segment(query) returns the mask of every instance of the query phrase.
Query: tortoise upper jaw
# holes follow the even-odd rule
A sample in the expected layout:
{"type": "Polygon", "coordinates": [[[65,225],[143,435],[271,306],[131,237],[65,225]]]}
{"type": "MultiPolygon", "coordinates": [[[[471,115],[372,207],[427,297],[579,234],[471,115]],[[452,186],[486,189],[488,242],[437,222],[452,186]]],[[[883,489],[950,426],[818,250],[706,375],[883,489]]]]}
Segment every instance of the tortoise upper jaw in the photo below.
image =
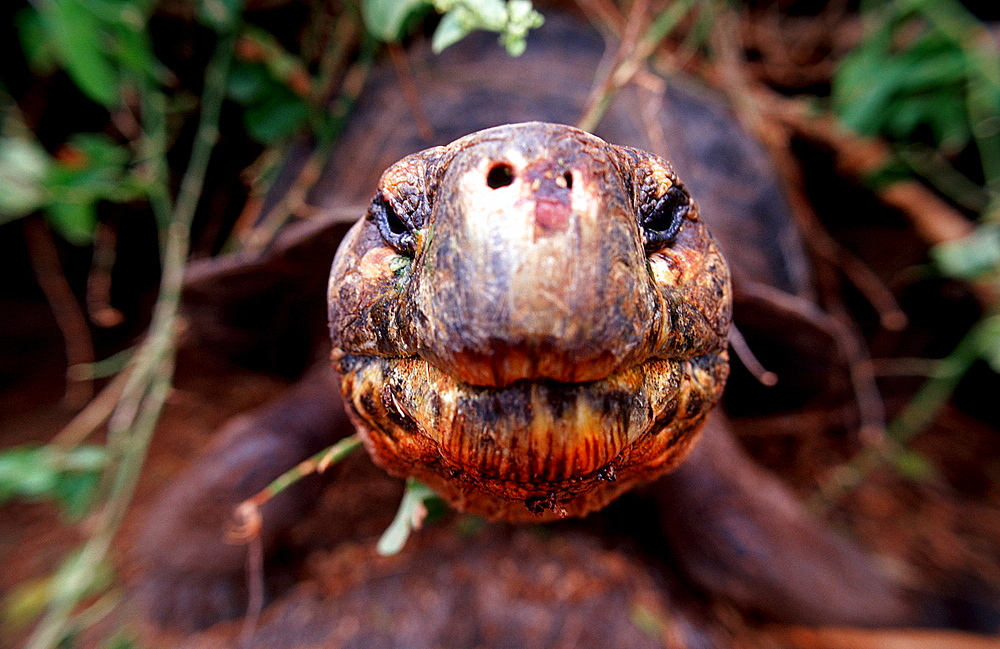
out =
{"type": "Polygon", "coordinates": [[[433,231],[418,249],[412,284],[406,298],[415,317],[411,332],[420,355],[466,384],[503,387],[519,380],[549,379],[566,383],[597,380],[646,359],[660,305],[648,271],[645,254],[629,194],[604,142],[585,133],[564,127],[547,129],[531,124],[460,149],[452,159],[437,194],[431,220],[433,231]]]}

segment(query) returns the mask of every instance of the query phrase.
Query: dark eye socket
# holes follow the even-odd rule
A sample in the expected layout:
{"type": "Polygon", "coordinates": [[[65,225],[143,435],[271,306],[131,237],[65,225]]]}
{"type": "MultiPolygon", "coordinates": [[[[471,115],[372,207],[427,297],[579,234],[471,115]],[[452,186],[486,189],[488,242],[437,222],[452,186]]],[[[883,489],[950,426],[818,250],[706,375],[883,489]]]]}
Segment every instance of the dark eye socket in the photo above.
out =
{"type": "Polygon", "coordinates": [[[691,200],[689,195],[681,186],[673,185],[659,199],[651,199],[640,210],[640,222],[643,229],[645,247],[650,250],[660,247],[673,241],[679,231],[685,217],[691,208],[691,200]]]}
{"type": "Polygon", "coordinates": [[[386,242],[400,253],[413,253],[415,244],[414,235],[412,229],[396,211],[392,204],[379,193],[373,200],[370,211],[370,217],[375,223],[381,235],[386,242]]]}

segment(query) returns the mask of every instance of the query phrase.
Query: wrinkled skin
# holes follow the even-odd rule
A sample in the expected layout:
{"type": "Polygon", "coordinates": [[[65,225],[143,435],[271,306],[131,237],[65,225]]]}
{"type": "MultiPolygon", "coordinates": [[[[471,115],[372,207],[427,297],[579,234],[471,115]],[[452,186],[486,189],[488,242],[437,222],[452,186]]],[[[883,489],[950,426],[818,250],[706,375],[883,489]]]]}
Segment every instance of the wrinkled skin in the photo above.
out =
{"type": "Polygon", "coordinates": [[[385,171],[368,215],[346,237],[332,268],[328,298],[333,353],[351,415],[375,461],[392,473],[424,480],[460,510],[511,520],[536,520],[588,514],[639,482],[649,480],[676,466],[687,455],[709,410],[719,401],[728,371],[727,334],[732,312],[728,267],[671,166],[656,156],[612,144],[571,127],[537,122],[492,128],[405,158],[385,171]]]}

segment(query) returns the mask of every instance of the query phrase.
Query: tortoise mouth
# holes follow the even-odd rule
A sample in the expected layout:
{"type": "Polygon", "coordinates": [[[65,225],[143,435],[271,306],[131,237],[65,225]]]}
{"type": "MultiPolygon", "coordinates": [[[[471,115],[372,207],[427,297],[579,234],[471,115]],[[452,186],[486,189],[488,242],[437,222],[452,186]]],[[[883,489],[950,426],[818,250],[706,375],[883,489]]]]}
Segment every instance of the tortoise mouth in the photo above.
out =
{"type": "MultiPolygon", "coordinates": [[[[359,429],[374,460],[393,474],[418,477],[450,499],[486,493],[486,501],[520,501],[525,512],[538,507],[557,509],[600,484],[617,483],[614,494],[640,479],[661,473],[684,459],[704,416],[716,402],[728,368],[724,352],[685,360],[651,359],[592,382],[566,383],[548,379],[520,380],[501,387],[470,385],[417,356],[390,358],[339,353],[335,359],[343,376],[341,386],[359,429]]],[[[496,513],[476,505],[472,508],[488,515],[496,513]]]]}

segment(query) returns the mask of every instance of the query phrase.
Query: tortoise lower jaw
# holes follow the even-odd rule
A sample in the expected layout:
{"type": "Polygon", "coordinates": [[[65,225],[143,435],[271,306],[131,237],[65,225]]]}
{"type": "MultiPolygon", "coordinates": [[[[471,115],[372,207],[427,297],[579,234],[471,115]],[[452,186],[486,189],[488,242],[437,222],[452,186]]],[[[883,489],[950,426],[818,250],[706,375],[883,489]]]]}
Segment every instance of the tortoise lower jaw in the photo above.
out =
{"type": "Polygon", "coordinates": [[[521,381],[498,388],[472,386],[461,382],[419,357],[387,358],[339,353],[334,356],[343,376],[341,386],[352,415],[374,460],[392,474],[423,480],[459,510],[512,520],[582,515],[599,508],[637,482],[651,479],[677,465],[687,455],[705,416],[718,399],[728,370],[725,352],[686,360],[651,359],[600,380],[583,383],[560,383],[549,380],[521,381]]]}

